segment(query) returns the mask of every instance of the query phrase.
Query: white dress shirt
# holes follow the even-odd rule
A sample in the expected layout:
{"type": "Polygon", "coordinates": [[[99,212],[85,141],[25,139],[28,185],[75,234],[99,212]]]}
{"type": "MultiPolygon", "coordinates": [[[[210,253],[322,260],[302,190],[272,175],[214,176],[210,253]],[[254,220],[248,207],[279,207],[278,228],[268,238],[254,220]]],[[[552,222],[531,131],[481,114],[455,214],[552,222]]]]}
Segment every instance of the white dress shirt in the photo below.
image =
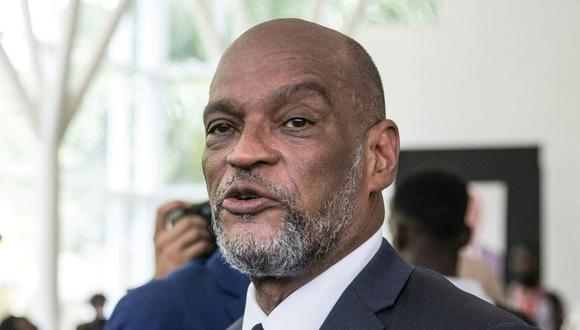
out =
{"type": "Polygon", "coordinates": [[[266,315],[257,303],[255,296],[255,286],[251,282],[247,292],[243,323],[243,330],[251,330],[254,325],[261,323],[265,330],[303,329],[301,330],[319,329],[344,291],[374,256],[380,248],[382,241],[381,230],[378,230],[374,235],[348,255],[319,275],[292,293],[275,308],[270,314],[266,315]]]}

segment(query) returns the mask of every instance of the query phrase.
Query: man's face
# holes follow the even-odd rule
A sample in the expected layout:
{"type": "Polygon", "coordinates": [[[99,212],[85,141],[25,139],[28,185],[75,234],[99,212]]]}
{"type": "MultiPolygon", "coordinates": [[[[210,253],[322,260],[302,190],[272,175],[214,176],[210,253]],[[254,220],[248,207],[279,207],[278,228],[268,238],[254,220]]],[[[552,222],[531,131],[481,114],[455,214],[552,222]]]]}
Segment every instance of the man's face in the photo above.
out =
{"type": "Polygon", "coordinates": [[[321,46],[295,45],[238,47],[223,59],[214,78],[204,118],[206,130],[206,147],[203,159],[203,168],[214,213],[218,240],[226,256],[232,251],[244,263],[250,263],[254,266],[268,269],[239,269],[253,276],[288,276],[305,264],[323,256],[344,234],[355,214],[361,174],[362,144],[354,115],[352,89],[337,62],[332,60],[332,54],[321,54],[321,46]],[[294,265],[276,264],[275,255],[282,259],[310,259],[294,261],[294,265]]]}

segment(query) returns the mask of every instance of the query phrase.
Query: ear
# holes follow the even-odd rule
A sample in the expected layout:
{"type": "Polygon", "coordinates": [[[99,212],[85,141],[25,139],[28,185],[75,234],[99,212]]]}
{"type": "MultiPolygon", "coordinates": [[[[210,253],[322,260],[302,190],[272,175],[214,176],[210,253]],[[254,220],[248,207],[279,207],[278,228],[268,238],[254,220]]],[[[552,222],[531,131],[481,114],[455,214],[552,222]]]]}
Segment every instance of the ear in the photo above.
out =
{"type": "Polygon", "coordinates": [[[394,180],[396,175],[400,146],[398,129],[395,123],[391,120],[385,119],[375,125],[368,130],[366,142],[367,158],[367,164],[366,168],[368,177],[368,186],[369,192],[379,192],[391,185],[394,180]]]}

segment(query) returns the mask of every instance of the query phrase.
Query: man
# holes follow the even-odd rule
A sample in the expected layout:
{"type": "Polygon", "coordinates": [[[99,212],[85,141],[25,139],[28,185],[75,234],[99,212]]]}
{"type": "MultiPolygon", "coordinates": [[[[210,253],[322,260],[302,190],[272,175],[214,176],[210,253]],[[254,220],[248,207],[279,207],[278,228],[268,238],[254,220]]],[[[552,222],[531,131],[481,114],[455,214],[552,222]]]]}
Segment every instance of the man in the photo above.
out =
{"type": "Polygon", "coordinates": [[[493,303],[492,299],[486,294],[479,282],[457,276],[460,249],[466,245],[470,238],[471,233],[465,221],[468,199],[466,184],[463,179],[447,171],[436,169],[431,169],[415,173],[403,179],[397,187],[391,203],[391,214],[389,223],[393,237],[393,245],[406,262],[433,270],[443,275],[456,286],[488,302],[493,303]]]}
{"type": "Polygon", "coordinates": [[[103,294],[97,293],[92,296],[89,300],[90,305],[94,309],[95,315],[94,319],[90,322],[79,324],[76,329],[79,330],[100,330],[104,329],[107,321],[106,317],[104,316],[103,309],[106,302],[106,298],[103,294]]]}
{"type": "Polygon", "coordinates": [[[156,256],[155,271],[155,280],[129,292],[117,305],[105,328],[109,330],[167,330],[222,330],[232,323],[243,313],[246,290],[249,282],[247,277],[232,269],[224,262],[220,253],[214,251],[213,237],[208,230],[209,219],[205,219],[200,215],[190,214],[177,221],[171,229],[166,226],[167,219],[177,210],[187,208],[190,204],[180,201],[172,201],[161,206],[157,213],[154,239],[156,256]],[[209,259],[202,258],[211,253],[209,259]]]}
{"type": "Polygon", "coordinates": [[[0,323],[0,330],[37,330],[38,328],[33,324],[25,317],[18,317],[11,315],[7,315],[0,323]]]}
{"type": "Polygon", "coordinates": [[[526,325],[518,319],[456,288],[441,276],[424,269],[406,264],[380,235],[385,210],[380,192],[392,183],[395,177],[399,150],[398,130],[394,122],[385,118],[384,97],[379,75],[370,57],[355,41],[337,32],[312,23],[294,19],[284,19],[267,22],[250,29],[234,42],[222,57],[210,87],[209,102],[204,113],[206,136],[203,166],[214,217],[213,225],[219,247],[228,262],[253,280],[247,292],[244,316],[229,329],[425,329],[525,329],[526,325]]]}

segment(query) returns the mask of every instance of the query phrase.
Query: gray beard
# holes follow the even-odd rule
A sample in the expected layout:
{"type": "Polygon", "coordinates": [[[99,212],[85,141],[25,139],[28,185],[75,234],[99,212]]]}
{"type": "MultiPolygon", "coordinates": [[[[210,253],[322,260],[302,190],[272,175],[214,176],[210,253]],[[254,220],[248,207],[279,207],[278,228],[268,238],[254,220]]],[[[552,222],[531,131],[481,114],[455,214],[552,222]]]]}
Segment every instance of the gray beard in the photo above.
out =
{"type": "MultiPolygon", "coordinates": [[[[362,165],[363,143],[357,143],[352,165],[348,170],[336,192],[325,201],[314,215],[307,215],[297,207],[296,199],[291,195],[262,176],[242,170],[236,172],[232,178],[218,190],[215,202],[212,206],[213,216],[212,226],[217,239],[217,243],[227,262],[234,268],[252,278],[284,278],[297,276],[306,270],[307,266],[315,263],[326,256],[345,234],[357,212],[356,194],[362,174],[362,165]],[[268,241],[258,241],[250,235],[226,235],[221,218],[225,193],[230,186],[240,178],[257,183],[269,189],[274,193],[287,211],[284,217],[282,227],[277,237],[268,241]]],[[[240,221],[252,221],[253,215],[242,215],[240,221]]]]}

